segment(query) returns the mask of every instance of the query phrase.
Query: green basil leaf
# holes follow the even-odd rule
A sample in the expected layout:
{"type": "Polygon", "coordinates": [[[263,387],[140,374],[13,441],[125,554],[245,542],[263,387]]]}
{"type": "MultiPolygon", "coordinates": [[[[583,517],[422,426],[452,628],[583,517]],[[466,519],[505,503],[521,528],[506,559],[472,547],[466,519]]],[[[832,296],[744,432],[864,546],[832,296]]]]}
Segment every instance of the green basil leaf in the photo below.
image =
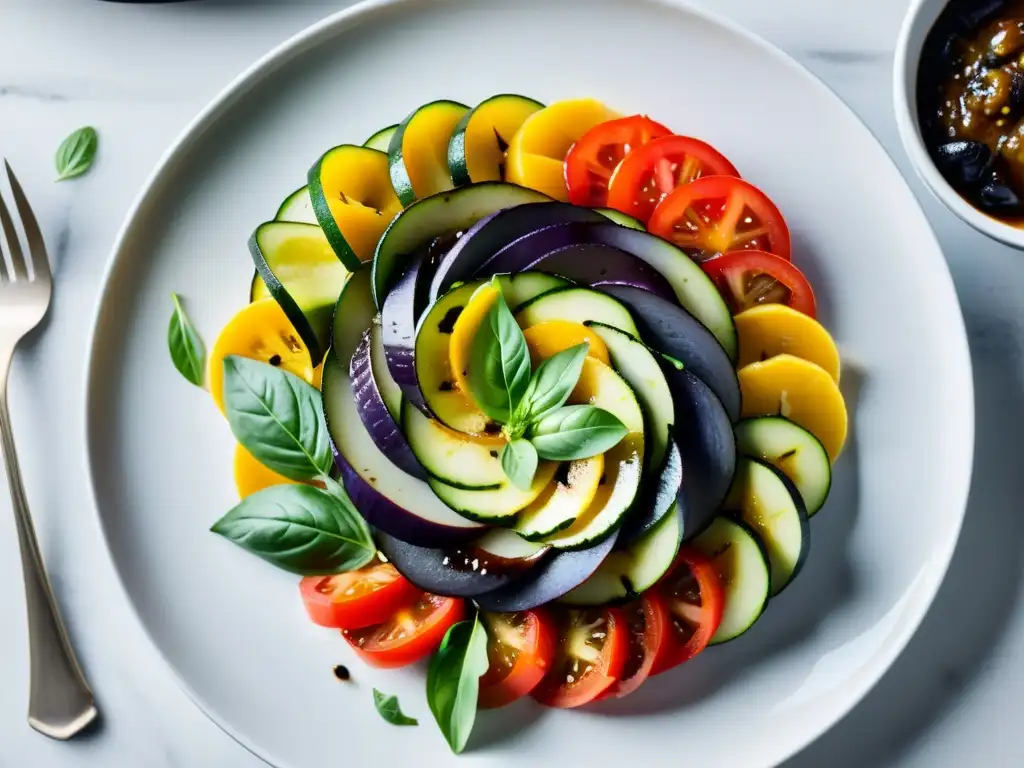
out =
{"type": "Polygon", "coordinates": [[[481,410],[494,421],[504,424],[509,423],[523,398],[530,381],[531,367],[529,352],[522,331],[508,307],[503,296],[499,293],[497,300],[474,338],[471,350],[468,379],[471,391],[481,410]]]}
{"type": "Polygon", "coordinates": [[[501,455],[501,463],[504,473],[517,488],[526,491],[530,489],[536,472],[538,461],[537,451],[531,443],[524,439],[516,439],[506,444],[501,455]]]}
{"type": "Polygon", "coordinates": [[[476,616],[474,619],[457,623],[449,629],[439,649],[429,663],[426,682],[428,703],[435,719],[454,753],[459,753],[465,748],[475,720],[479,688],[479,679],[489,668],[486,631],[476,616]]]}
{"type": "Polygon", "coordinates": [[[302,379],[289,372],[271,365],[239,356],[227,356],[224,361],[224,401],[228,422],[235,437],[261,463],[288,478],[301,481],[329,474],[333,463],[329,439],[323,415],[320,392],[302,379]]]}
{"type": "Polygon", "coordinates": [[[168,345],[172,361],[178,371],[191,383],[199,387],[205,387],[205,374],[206,354],[205,345],[186,314],[177,295],[173,292],[171,295],[174,307],[168,330],[168,345]]]}
{"type": "Polygon", "coordinates": [[[367,524],[352,506],[344,504],[334,495],[317,487],[299,484],[284,484],[267,488],[246,498],[213,525],[211,530],[278,567],[300,575],[324,575],[360,569],[376,556],[376,549],[367,524]]]}
{"type": "Polygon", "coordinates": [[[392,724],[398,726],[418,726],[418,720],[407,716],[402,712],[396,695],[385,695],[374,687],[373,692],[374,706],[383,719],[392,724]]]}
{"type": "Polygon", "coordinates": [[[95,128],[87,126],[76,130],[63,141],[57,151],[55,158],[55,164],[58,175],[57,181],[66,180],[83,174],[92,166],[98,147],[98,135],[95,128]]]}
{"type": "Polygon", "coordinates": [[[563,415],[558,411],[536,425],[531,440],[539,456],[544,459],[566,461],[588,458],[604,452],[616,445],[627,433],[625,425],[613,414],[596,406],[574,406],[572,412],[563,415]]]}
{"type": "Polygon", "coordinates": [[[542,418],[563,405],[574,389],[582,372],[582,368],[589,350],[589,344],[585,342],[560,352],[543,361],[534,373],[523,401],[524,419],[528,423],[542,418]]]}
{"type": "Polygon", "coordinates": [[[541,419],[536,420],[530,428],[530,433],[531,437],[537,435],[549,435],[559,432],[563,423],[571,416],[586,411],[594,406],[582,404],[561,407],[550,413],[541,419]]]}

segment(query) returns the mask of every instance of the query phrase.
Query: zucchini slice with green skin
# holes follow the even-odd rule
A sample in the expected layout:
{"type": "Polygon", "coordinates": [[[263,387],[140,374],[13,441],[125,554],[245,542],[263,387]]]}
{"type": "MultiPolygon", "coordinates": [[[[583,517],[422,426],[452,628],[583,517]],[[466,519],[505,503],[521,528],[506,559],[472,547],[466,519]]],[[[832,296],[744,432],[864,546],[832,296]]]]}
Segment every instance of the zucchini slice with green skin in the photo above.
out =
{"type": "Polygon", "coordinates": [[[485,100],[463,116],[452,133],[448,146],[448,167],[453,183],[458,186],[484,181],[505,181],[505,154],[512,137],[530,115],[544,107],[541,103],[520,95],[510,94],[500,94],[485,100]]]}
{"type": "Polygon", "coordinates": [[[390,138],[387,151],[391,182],[394,192],[405,207],[418,200],[455,188],[446,163],[448,142],[459,121],[469,110],[468,106],[454,101],[440,100],[421,106],[403,120],[390,138]]]}
{"type": "Polygon", "coordinates": [[[560,602],[574,605],[593,606],[625,601],[639,595],[659,581],[672,566],[681,546],[683,530],[682,513],[676,508],[642,537],[626,547],[619,547],[610,554],[587,580],[561,598],[560,602]]]}
{"type": "Polygon", "coordinates": [[[646,231],[645,225],[639,220],[620,211],[609,208],[596,208],[594,210],[619,225],[628,228],[640,231],[646,231]]]}
{"type": "Polygon", "coordinates": [[[549,320],[564,320],[583,324],[597,322],[620,330],[636,338],[641,337],[628,309],[615,299],[601,292],[586,288],[574,286],[545,293],[519,306],[515,313],[517,321],[525,328],[549,320]]]}
{"type": "Polygon", "coordinates": [[[257,272],[268,292],[279,304],[308,348],[314,365],[318,364],[329,346],[334,306],[350,272],[338,259],[319,225],[276,221],[262,224],[255,230],[248,244],[257,272]]]}
{"type": "Polygon", "coordinates": [[[742,457],[737,461],[733,484],[722,507],[754,529],[769,554],[771,596],[777,595],[795,578],[806,559],[810,546],[810,532],[807,513],[799,493],[786,476],[771,465],[746,457],[742,457]]]}
{"type": "Polygon", "coordinates": [[[790,420],[779,415],[745,419],[737,425],[735,431],[738,451],[742,454],[772,465],[785,474],[795,484],[810,518],[825,504],[831,486],[831,465],[826,451],[819,440],[809,432],[790,420]]]}
{"type": "Polygon", "coordinates": [[[500,182],[484,182],[419,200],[398,215],[390,224],[377,245],[373,261],[373,286],[374,298],[378,308],[382,308],[388,293],[408,267],[413,254],[436,239],[450,237],[467,230],[479,220],[502,209],[515,207],[522,204],[551,201],[545,195],[526,188],[500,182]]]}
{"type": "Polygon", "coordinates": [[[508,482],[501,465],[500,455],[503,446],[499,441],[489,442],[471,438],[444,427],[405,400],[401,410],[401,428],[414,454],[427,473],[454,488],[466,490],[493,490],[508,482]]]}
{"type": "Polygon", "coordinates": [[[391,138],[398,128],[398,124],[393,124],[378,131],[368,138],[363,144],[364,147],[381,151],[387,153],[391,138]]]}
{"type": "Polygon", "coordinates": [[[455,488],[434,477],[428,478],[428,484],[436,496],[449,507],[468,520],[507,526],[512,524],[517,513],[535,500],[553,477],[557,467],[557,462],[540,462],[530,490],[523,491],[507,481],[495,488],[475,489],[455,488]]]}
{"type": "Polygon", "coordinates": [[[319,224],[338,257],[352,271],[358,269],[361,263],[370,259],[384,231],[403,207],[390,186],[387,155],[379,151],[353,145],[341,145],[328,150],[310,169],[308,175],[308,188],[313,211],[319,224]]]}
{"type": "Polygon", "coordinates": [[[720,579],[724,593],[724,610],[720,625],[710,641],[711,645],[721,644],[742,635],[760,618],[770,598],[770,570],[768,554],[758,536],[745,523],[719,516],[690,544],[711,560],[720,579]]]}
{"type": "Polygon", "coordinates": [[[309,193],[309,186],[303,186],[288,196],[281,204],[275,216],[276,221],[318,224],[318,222],[309,193]]]}

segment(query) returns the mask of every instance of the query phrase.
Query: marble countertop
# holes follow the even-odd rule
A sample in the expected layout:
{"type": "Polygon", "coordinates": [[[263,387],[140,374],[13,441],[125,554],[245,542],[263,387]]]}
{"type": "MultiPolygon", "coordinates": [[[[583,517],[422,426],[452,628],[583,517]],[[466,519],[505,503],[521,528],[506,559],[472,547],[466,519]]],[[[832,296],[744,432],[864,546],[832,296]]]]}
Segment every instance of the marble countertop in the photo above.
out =
{"type": "MultiPolygon", "coordinates": [[[[209,722],[179,689],[129,610],[101,544],[84,471],[82,395],[87,335],[102,272],[117,230],[135,194],[167,145],[205,103],[247,64],[278,42],[346,3],[342,0],[207,0],[171,5],[120,5],[87,0],[0,0],[0,150],[17,170],[43,224],[58,275],[55,299],[46,327],[21,351],[12,374],[12,407],[28,491],[49,572],[105,717],[97,732],[69,744],[52,742],[32,731],[25,722],[28,671],[23,596],[13,520],[5,493],[0,502],[0,614],[6,617],[0,643],[0,768],[252,768],[263,764],[209,722]],[[99,127],[104,145],[90,175],[73,183],[53,185],[52,153],[65,134],[85,123],[99,127]]],[[[974,485],[963,533],[945,583],[914,641],[878,686],[845,720],[788,765],[795,767],[982,765],[1024,765],[1024,743],[1017,734],[1018,714],[1024,706],[1024,520],[1019,507],[1024,488],[1015,429],[1024,422],[1024,307],[1016,277],[1024,279],[1024,257],[979,236],[944,210],[913,177],[911,181],[940,237],[952,269],[971,339],[977,402],[977,439],[974,485]]],[[[824,79],[861,115],[908,175],[912,171],[900,145],[890,104],[892,51],[906,4],[901,0],[704,0],[708,4],[783,47],[824,79]]]]}

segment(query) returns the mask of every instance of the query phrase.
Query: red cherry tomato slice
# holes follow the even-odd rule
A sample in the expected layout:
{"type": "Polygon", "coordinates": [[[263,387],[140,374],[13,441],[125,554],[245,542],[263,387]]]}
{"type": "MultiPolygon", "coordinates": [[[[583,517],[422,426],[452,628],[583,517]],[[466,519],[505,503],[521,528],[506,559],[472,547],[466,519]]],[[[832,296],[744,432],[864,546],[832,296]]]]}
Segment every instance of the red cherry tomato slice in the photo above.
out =
{"type": "Polygon", "coordinates": [[[648,228],[650,232],[674,243],[699,262],[728,251],[744,249],[769,251],[789,261],[790,255],[790,233],[781,213],[772,201],[755,186],[739,178],[723,176],[705,176],[675,189],[658,204],[650,218],[648,228]]]}
{"type": "Polygon", "coordinates": [[[551,667],[556,652],[556,628],[550,613],[541,609],[512,613],[482,613],[481,618],[488,632],[488,656],[490,664],[487,672],[481,677],[478,702],[481,708],[497,708],[508,704],[528,694],[536,688],[551,667]]]}
{"type": "Polygon", "coordinates": [[[397,610],[414,602],[421,592],[409,582],[390,564],[377,562],[356,571],[329,576],[313,576],[304,578],[300,584],[300,590],[308,613],[312,621],[321,626],[338,629],[359,629],[384,622],[397,610]]]}
{"type": "Polygon", "coordinates": [[[422,592],[415,602],[398,610],[382,623],[358,630],[343,630],[342,634],[360,657],[372,666],[380,668],[394,668],[409,665],[433,653],[440,645],[448,629],[465,617],[465,605],[462,599],[445,597],[422,592]]]}
{"type": "Polygon", "coordinates": [[[607,206],[621,211],[647,223],[659,202],[675,189],[700,177],[718,175],[739,177],[739,173],[727,158],[706,142],[691,137],[673,135],[661,137],[631,151],[617,167],[609,183],[607,206]]]}
{"type": "Polygon", "coordinates": [[[672,567],[655,588],[665,601],[670,617],[666,640],[655,658],[650,674],[655,675],[672,668],[698,655],[708,644],[720,625],[724,607],[724,591],[713,564],[705,555],[690,547],[683,545],[672,567]]]}
{"type": "Polygon", "coordinates": [[[590,129],[570,149],[565,160],[565,174],[570,202],[582,206],[605,207],[609,182],[617,166],[630,151],[658,137],[672,134],[669,129],[643,115],[636,115],[603,122],[590,129]]]}
{"type": "Polygon", "coordinates": [[[574,708],[595,701],[618,680],[625,666],[629,643],[626,619],[620,608],[607,607],[586,610],[569,609],[558,617],[559,637],[555,659],[548,673],[531,694],[542,705],[560,708],[574,708]]]}
{"type": "Polygon", "coordinates": [[[671,619],[665,598],[656,590],[649,590],[641,598],[623,606],[622,611],[625,616],[629,633],[629,643],[626,662],[619,680],[615,683],[603,694],[602,698],[623,697],[637,690],[650,675],[657,657],[670,638],[671,619]]]}
{"type": "Polygon", "coordinates": [[[727,253],[704,262],[701,266],[714,282],[734,313],[762,304],[775,303],[783,304],[814,318],[816,314],[816,304],[813,290],[802,272],[790,262],[772,254],[761,251],[740,250],[727,253]]]}

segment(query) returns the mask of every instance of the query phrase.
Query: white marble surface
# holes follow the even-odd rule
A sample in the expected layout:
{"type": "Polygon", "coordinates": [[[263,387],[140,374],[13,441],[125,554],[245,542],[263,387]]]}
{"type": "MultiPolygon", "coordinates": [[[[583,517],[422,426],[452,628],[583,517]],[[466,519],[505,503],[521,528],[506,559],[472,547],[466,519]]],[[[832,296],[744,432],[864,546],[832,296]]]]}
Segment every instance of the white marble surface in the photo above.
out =
{"type": "MultiPolygon", "coordinates": [[[[12,404],[28,491],[51,576],[105,717],[98,732],[70,744],[53,743],[29,729],[25,721],[27,670],[23,596],[13,523],[5,493],[0,501],[0,679],[0,768],[243,768],[263,765],[205,718],[177,687],[131,613],[101,547],[83,464],[83,391],[86,338],[101,275],[118,228],[132,199],[163,150],[189,120],[231,77],[278,41],[345,4],[343,0],[197,0],[179,5],[135,6],[84,0],[0,0],[0,150],[15,166],[42,220],[58,273],[55,303],[45,328],[24,347],[12,376],[12,404]],[[53,185],[52,155],[61,138],[81,124],[96,124],[102,135],[101,157],[89,176],[69,184],[53,185]]],[[[971,336],[977,399],[978,440],[974,486],[964,532],[948,577],[923,627],[896,666],[844,722],[791,762],[790,766],[963,765],[1015,766],[1024,764],[1024,746],[1016,726],[1024,700],[1024,521],[1018,500],[1024,493],[1016,432],[1024,421],[1024,303],[1019,299],[1024,257],[977,235],[947,212],[911,179],[947,251],[971,336]]],[[[704,0],[789,51],[827,81],[860,114],[909,174],[890,108],[892,49],[905,7],[904,0],[704,0]]]]}

